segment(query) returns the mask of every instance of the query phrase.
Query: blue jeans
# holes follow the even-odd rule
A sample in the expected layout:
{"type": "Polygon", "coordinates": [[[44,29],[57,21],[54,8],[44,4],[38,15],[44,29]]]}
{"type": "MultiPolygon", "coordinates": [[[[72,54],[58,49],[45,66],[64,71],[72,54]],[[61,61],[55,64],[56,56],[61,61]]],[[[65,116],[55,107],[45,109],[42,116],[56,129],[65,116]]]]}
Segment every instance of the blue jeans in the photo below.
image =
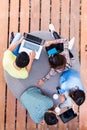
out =
{"type": "MultiPolygon", "coordinates": [[[[22,34],[20,33],[16,33],[13,40],[12,40],[11,44],[13,44],[19,40],[22,36],[22,34]]],[[[18,55],[19,47],[20,49],[20,44],[12,51],[13,53],[13,54],[17,56],[18,55]]]]}

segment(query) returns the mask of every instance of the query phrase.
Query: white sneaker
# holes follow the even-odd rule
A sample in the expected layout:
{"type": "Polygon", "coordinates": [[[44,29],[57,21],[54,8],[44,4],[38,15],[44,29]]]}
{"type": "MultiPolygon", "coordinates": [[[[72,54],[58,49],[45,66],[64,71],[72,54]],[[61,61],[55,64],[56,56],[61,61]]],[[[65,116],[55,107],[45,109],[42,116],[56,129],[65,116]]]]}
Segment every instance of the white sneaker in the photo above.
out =
{"type": "Polygon", "coordinates": [[[54,30],[55,32],[55,28],[53,24],[49,24],[49,31],[53,32],[54,30]]]}
{"type": "Polygon", "coordinates": [[[75,37],[73,37],[68,43],[68,49],[71,50],[72,50],[73,46],[75,42],[75,37]]]}

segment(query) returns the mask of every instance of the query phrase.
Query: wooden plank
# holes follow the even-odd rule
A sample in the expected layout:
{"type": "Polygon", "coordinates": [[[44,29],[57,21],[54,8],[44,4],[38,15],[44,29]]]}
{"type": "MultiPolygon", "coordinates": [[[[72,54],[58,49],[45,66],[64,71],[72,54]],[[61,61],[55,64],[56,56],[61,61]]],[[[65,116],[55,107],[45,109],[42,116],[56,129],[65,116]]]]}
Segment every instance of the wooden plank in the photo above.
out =
{"type": "Polygon", "coordinates": [[[48,130],[58,130],[57,125],[55,125],[47,127],[50,129],[48,130]]]}
{"type": "Polygon", "coordinates": [[[45,124],[43,125],[39,124],[38,126],[38,130],[47,130],[47,125],[45,124]]]}
{"type": "MultiPolygon", "coordinates": [[[[68,128],[68,123],[64,124],[60,118],[58,118],[59,122],[58,126],[59,130],[67,130],[68,128]]],[[[62,108],[61,111],[62,114],[65,110],[66,111],[67,108],[62,108]]]]}
{"type": "MultiPolygon", "coordinates": [[[[62,0],[60,4],[61,8],[60,6],[61,10],[60,9],[61,17],[60,15],[61,20],[60,23],[61,21],[60,26],[61,26],[60,29],[61,36],[66,38],[69,39],[69,0],[64,0],[63,2],[62,0]]],[[[62,130],[63,129],[64,130],[68,129],[68,124],[69,123],[65,124],[60,120],[59,121],[59,129],[62,130]]]]}
{"type": "Polygon", "coordinates": [[[41,30],[48,31],[49,24],[50,20],[50,0],[41,0],[41,30]]]}
{"type": "MultiPolygon", "coordinates": [[[[87,93],[87,68],[86,70],[87,66],[87,59],[86,61],[87,57],[87,51],[85,51],[85,47],[87,44],[87,12],[86,14],[87,6],[87,0],[83,0],[85,1],[82,1],[82,8],[81,23],[81,70],[82,80],[85,87],[87,93]]],[[[87,106],[87,101],[86,99],[84,103],[80,108],[80,127],[79,125],[80,130],[87,130],[87,108],[86,110],[87,106]]],[[[87,94],[86,92],[86,96],[87,98],[87,94]]]]}
{"type": "Polygon", "coordinates": [[[80,0],[75,1],[77,0],[72,0],[70,6],[71,4],[70,15],[70,37],[71,39],[74,35],[75,37],[75,48],[78,53],[80,48],[79,46],[80,42],[79,44],[80,38],[80,31],[79,33],[80,27],[80,0]]]}
{"type": "Polygon", "coordinates": [[[64,0],[63,2],[62,0],[61,7],[61,35],[66,38],[69,39],[69,0],[64,0]]]}
{"type": "MultiPolygon", "coordinates": [[[[15,98],[12,94],[8,88],[7,95],[7,113],[6,126],[6,130],[11,130],[9,129],[14,130],[16,127],[16,103],[15,105],[16,101],[15,98]]],[[[10,8],[9,19],[9,33],[13,31],[13,32],[17,32],[18,30],[18,16],[19,4],[19,0],[14,0],[16,1],[10,1],[10,6],[9,10],[10,8]]]]}
{"type": "MultiPolygon", "coordinates": [[[[70,18],[69,24],[70,28],[69,29],[69,39],[71,39],[74,35],[75,39],[75,49],[77,52],[77,56],[79,53],[79,30],[80,26],[79,28],[80,20],[79,22],[80,18],[80,12],[79,14],[80,10],[79,12],[80,6],[80,0],[74,1],[76,0],[72,0],[71,2],[70,0],[69,6],[70,10],[69,8],[69,20],[70,18]]],[[[70,130],[74,130],[79,129],[79,121],[78,123],[79,119],[79,115],[80,113],[78,111],[78,107],[75,103],[74,106],[74,108],[76,113],[78,114],[77,118],[73,119],[69,124],[69,128],[70,130]]]]}
{"type": "Polygon", "coordinates": [[[39,24],[40,20],[39,22],[40,18],[40,0],[32,0],[34,1],[31,0],[31,18],[30,29],[31,33],[33,31],[38,31],[39,29],[39,24]]]}
{"type": "Polygon", "coordinates": [[[9,89],[8,88],[7,95],[7,109],[6,113],[7,111],[6,118],[6,130],[10,130],[8,129],[14,130],[15,126],[15,98],[12,93],[11,93],[9,89]]]}
{"type": "Polygon", "coordinates": [[[77,117],[71,120],[68,124],[68,129],[71,130],[78,130],[79,128],[79,114],[80,114],[78,110],[78,106],[73,102],[73,109],[76,114],[77,112],[77,117]]]}
{"type": "MultiPolygon", "coordinates": [[[[70,3],[70,15],[69,13],[70,21],[69,23],[70,27],[69,33],[70,32],[69,36],[70,40],[74,35],[75,39],[75,47],[74,45],[76,52],[77,50],[77,56],[79,53],[79,39],[80,39],[79,35],[80,25],[79,26],[80,22],[80,12],[79,14],[80,10],[79,11],[80,7],[80,0],[74,1],[76,0],[72,0],[70,3]]],[[[80,114],[78,110],[78,107],[75,103],[74,107],[75,111],[78,115],[77,118],[73,119],[69,124],[69,128],[70,130],[74,130],[79,129],[79,114],[80,114]]]]}
{"type": "Polygon", "coordinates": [[[60,25],[60,7],[61,9],[60,4],[60,0],[53,0],[51,4],[51,23],[53,23],[57,32],[59,33],[60,25]]]}
{"type": "Polygon", "coordinates": [[[21,105],[19,101],[17,103],[17,123],[16,130],[24,130],[26,126],[26,110],[22,107],[22,103],[21,105]]]}
{"type": "Polygon", "coordinates": [[[19,0],[11,1],[13,0],[11,0],[10,7],[10,33],[12,31],[16,31],[17,33],[18,29],[18,17],[19,13],[18,15],[19,7],[19,0]]]}
{"type": "Polygon", "coordinates": [[[21,33],[26,32],[30,31],[29,30],[29,0],[21,0],[21,4],[20,15],[20,31],[21,33]]]}
{"type": "MultiPolygon", "coordinates": [[[[28,32],[28,27],[29,29],[28,25],[29,27],[29,1],[27,0],[23,1],[25,0],[21,0],[21,2],[19,4],[20,10],[19,8],[20,13],[19,18],[20,18],[19,25],[19,30],[23,35],[24,32],[28,32]]],[[[16,130],[22,130],[26,129],[26,111],[22,106],[22,105],[18,100],[17,105],[17,121],[16,130]]],[[[20,87],[19,85],[18,87],[20,87]]]]}
{"type": "Polygon", "coordinates": [[[27,130],[35,130],[36,129],[36,125],[31,119],[28,112],[27,113],[27,130]]]}
{"type": "Polygon", "coordinates": [[[0,49],[0,53],[1,51],[0,56],[0,64],[1,62],[0,69],[0,130],[4,130],[5,126],[4,127],[4,123],[6,120],[6,115],[5,113],[6,109],[6,105],[5,107],[6,103],[5,96],[6,86],[5,88],[6,85],[4,79],[3,71],[2,62],[3,52],[6,50],[7,46],[7,37],[8,33],[7,35],[8,31],[8,26],[7,28],[8,24],[8,0],[7,1],[3,0],[1,0],[0,3],[0,13],[1,11],[0,16],[0,46],[1,44],[0,49]]]}

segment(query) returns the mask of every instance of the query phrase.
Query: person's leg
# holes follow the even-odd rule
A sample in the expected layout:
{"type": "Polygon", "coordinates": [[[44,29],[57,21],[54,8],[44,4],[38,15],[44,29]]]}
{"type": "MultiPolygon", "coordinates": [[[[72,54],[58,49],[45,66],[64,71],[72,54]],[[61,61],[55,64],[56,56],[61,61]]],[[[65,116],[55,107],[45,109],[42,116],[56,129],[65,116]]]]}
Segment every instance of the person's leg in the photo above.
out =
{"type": "Polygon", "coordinates": [[[61,39],[61,38],[57,32],[55,31],[53,31],[53,35],[55,39],[61,39]]]}
{"type": "MultiPolygon", "coordinates": [[[[54,44],[46,48],[46,51],[50,50],[54,48],[57,48],[55,49],[59,52],[57,53],[60,53],[64,50],[63,43],[58,43],[60,44],[55,44],[54,46],[54,44]]],[[[61,39],[60,35],[59,35],[55,29],[54,25],[53,24],[49,24],[49,31],[50,31],[53,38],[56,39],[61,39]]]]}
{"type": "Polygon", "coordinates": [[[14,38],[14,32],[11,32],[9,42],[11,44],[14,38]]]}
{"type": "MultiPolygon", "coordinates": [[[[55,31],[51,34],[53,35],[55,39],[61,39],[61,38],[57,32],[55,31]]],[[[59,50],[60,50],[63,51],[63,44],[60,44],[59,49],[57,45],[56,49],[59,50]],[[61,50],[61,49],[62,49],[62,50],[61,50]]],[[[69,55],[72,60],[74,57],[71,51],[69,49],[69,55]]]]}
{"type": "MultiPolygon", "coordinates": [[[[16,33],[14,37],[14,38],[10,44],[13,44],[19,40],[22,36],[22,34],[20,33],[16,33]]],[[[20,49],[20,44],[13,50],[13,54],[17,56],[18,55],[19,47],[20,49]]]]}

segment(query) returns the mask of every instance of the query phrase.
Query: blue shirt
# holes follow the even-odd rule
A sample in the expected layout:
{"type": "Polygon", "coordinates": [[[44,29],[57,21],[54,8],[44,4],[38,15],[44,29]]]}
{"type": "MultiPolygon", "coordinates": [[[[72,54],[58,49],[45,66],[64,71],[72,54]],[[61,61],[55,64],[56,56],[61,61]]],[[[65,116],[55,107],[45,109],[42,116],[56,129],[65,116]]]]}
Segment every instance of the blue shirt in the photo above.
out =
{"type": "Polygon", "coordinates": [[[44,113],[49,109],[53,107],[53,101],[48,97],[44,95],[43,96],[40,90],[41,89],[35,88],[37,87],[33,87],[31,88],[30,88],[23,93],[20,98],[20,100],[22,104],[28,111],[32,120],[36,123],[40,123],[44,118],[44,113]]]}
{"type": "Polygon", "coordinates": [[[61,74],[59,82],[61,90],[60,88],[59,92],[60,94],[65,93],[63,92],[68,91],[72,89],[73,87],[73,89],[78,88],[79,88],[79,89],[84,91],[84,87],[81,80],[80,73],[77,71],[73,69],[69,69],[65,71],[61,74]]]}

